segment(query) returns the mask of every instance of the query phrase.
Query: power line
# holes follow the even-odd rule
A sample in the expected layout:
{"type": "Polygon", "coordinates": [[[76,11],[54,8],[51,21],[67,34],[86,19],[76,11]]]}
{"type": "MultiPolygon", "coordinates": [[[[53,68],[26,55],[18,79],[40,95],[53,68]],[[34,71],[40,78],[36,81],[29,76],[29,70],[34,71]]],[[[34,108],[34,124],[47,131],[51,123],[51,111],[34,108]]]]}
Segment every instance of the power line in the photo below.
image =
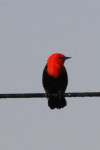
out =
{"type": "MultiPolygon", "coordinates": [[[[47,93],[18,93],[16,94],[0,94],[0,98],[41,98],[52,96],[57,96],[57,94],[51,94],[48,96],[45,94],[47,93]]],[[[100,97],[100,92],[85,92],[83,93],[65,93],[63,94],[65,98],[66,97],[100,97]]]]}

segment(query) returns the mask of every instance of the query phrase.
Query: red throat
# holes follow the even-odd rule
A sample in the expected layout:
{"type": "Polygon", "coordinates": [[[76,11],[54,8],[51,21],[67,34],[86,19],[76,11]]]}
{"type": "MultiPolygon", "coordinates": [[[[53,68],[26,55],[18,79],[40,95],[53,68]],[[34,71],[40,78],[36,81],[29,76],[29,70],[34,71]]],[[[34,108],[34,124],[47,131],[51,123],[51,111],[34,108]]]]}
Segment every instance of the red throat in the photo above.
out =
{"type": "Polygon", "coordinates": [[[52,66],[47,66],[47,71],[49,75],[56,78],[57,77],[63,73],[65,69],[64,66],[61,68],[60,68],[56,66],[50,67],[52,66]]]}

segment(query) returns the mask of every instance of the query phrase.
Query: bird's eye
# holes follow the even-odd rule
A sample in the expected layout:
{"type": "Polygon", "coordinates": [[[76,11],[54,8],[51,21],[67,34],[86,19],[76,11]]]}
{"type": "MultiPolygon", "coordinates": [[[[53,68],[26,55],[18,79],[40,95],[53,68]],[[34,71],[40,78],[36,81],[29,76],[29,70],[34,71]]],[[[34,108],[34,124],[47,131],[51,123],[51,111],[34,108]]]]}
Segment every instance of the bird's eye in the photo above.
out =
{"type": "Polygon", "coordinates": [[[59,58],[60,59],[62,59],[61,55],[59,58]]]}

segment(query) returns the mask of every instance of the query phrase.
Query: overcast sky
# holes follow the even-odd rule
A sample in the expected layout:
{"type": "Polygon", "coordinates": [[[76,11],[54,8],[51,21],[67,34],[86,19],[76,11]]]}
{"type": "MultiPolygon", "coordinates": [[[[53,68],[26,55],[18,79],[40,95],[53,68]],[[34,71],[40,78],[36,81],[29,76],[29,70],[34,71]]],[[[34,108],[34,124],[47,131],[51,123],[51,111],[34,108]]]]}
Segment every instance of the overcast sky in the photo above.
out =
{"type": "MultiPolygon", "coordinates": [[[[68,86],[66,92],[100,92],[100,0],[35,0],[0,0],[0,93],[43,93],[45,92],[42,85],[42,75],[43,69],[49,56],[54,53],[61,53],[72,58],[66,61],[65,64],[68,74],[68,86]]],[[[89,98],[79,98],[66,98],[68,106],[60,110],[56,109],[52,110],[48,107],[46,98],[37,98],[15,99],[0,99],[0,149],[3,150],[72,150],[100,150],[100,98],[91,97],[89,98]]]]}

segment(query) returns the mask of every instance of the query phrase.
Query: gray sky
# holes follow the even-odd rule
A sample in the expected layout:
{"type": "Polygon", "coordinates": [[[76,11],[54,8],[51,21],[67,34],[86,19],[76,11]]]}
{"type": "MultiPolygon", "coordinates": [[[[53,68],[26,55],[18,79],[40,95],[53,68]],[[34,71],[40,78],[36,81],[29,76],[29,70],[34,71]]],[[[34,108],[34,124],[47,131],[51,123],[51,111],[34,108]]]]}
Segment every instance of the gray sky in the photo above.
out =
{"type": "MultiPolygon", "coordinates": [[[[69,83],[66,92],[100,92],[100,40],[100,0],[62,0],[63,1],[57,0],[24,0],[0,0],[0,73],[0,93],[32,93],[44,92],[42,85],[42,73],[48,57],[53,53],[57,52],[73,58],[66,61],[65,66],[67,70],[69,83]]],[[[96,98],[66,98],[68,104],[65,108],[58,110],[52,110],[48,107],[46,98],[14,99],[0,99],[0,149],[3,150],[42,150],[76,150],[80,149],[83,150],[100,150],[100,97],[96,98]]]]}

